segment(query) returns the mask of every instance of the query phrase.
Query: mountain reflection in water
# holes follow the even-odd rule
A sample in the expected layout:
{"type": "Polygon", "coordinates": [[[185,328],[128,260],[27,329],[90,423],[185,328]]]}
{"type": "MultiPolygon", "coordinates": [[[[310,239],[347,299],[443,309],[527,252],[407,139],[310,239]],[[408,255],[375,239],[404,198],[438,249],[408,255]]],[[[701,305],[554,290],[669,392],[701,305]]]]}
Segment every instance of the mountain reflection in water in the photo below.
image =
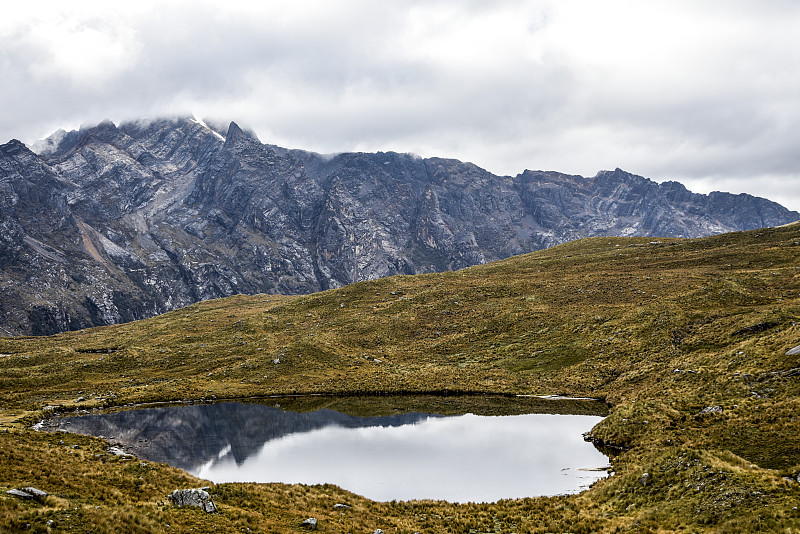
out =
{"type": "Polygon", "coordinates": [[[287,435],[306,432],[330,426],[349,428],[376,426],[400,426],[427,419],[430,414],[410,413],[388,416],[356,417],[326,409],[305,413],[299,413],[265,405],[228,402],[225,403],[147,408],[65,418],[56,421],[58,429],[77,433],[103,437],[122,446],[126,450],[148,460],[166,463],[193,473],[210,460],[219,457],[223,449],[227,451],[226,455],[239,465],[255,453],[267,442],[287,435]]]}
{"type": "Polygon", "coordinates": [[[105,437],[132,453],[149,460],[170,464],[217,483],[236,481],[302,483],[332,483],[375,500],[442,499],[457,502],[489,502],[507,498],[576,493],[607,474],[602,471],[584,470],[607,465],[608,459],[580,436],[601,420],[600,416],[532,414],[492,417],[471,415],[447,416],[414,412],[361,418],[325,408],[303,414],[265,405],[232,402],[215,404],[150,408],[58,419],[49,425],[54,429],[105,437]]]}

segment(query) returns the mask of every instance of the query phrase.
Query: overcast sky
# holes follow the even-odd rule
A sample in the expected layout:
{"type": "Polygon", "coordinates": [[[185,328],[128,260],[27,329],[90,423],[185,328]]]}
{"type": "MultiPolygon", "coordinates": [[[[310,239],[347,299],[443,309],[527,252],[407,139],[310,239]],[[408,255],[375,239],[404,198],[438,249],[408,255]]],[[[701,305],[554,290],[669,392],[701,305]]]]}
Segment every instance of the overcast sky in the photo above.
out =
{"type": "Polygon", "coordinates": [[[242,2],[237,0],[191,1],[25,1],[3,6],[0,31],[0,143],[16,138],[30,144],[59,128],[72,129],[108,118],[116,122],[137,118],[193,114],[199,118],[234,121],[254,129],[263,142],[322,152],[390,150],[471,161],[495,173],[515,175],[528,167],[593,176],[598,170],[618,167],[659,181],[678,180],[697,193],[718,190],[765,196],[800,211],[800,2],[793,0],[657,0],[447,1],[301,0],[242,2]]]}

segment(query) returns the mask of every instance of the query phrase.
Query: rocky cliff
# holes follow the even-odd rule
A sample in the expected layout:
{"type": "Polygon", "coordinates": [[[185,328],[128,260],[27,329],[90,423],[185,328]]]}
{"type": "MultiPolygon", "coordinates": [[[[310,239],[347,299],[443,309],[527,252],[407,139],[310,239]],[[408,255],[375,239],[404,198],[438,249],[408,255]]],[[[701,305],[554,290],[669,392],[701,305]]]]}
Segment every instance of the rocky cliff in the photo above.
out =
{"type": "Polygon", "coordinates": [[[394,153],[349,153],[327,156],[260,143],[256,136],[233,123],[223,128],[190,118],[125,123],[117,126],[108,121],[79,131],[55,133],[37,154],[16,140],[0,146],[0,335],[45,334],[148,317],[202,300],[240,293],[308,293],[384,276],[456,269],[547,247],[578,238],[601,235],[691,237],[784,224],[799,219],[800,215],[762,198],[724,193],[693,194],[677,182],[658,183],[617,169],[588,178],[552,172],[526,171],[514,177],[498,176],[467,162],[394,153]]]}

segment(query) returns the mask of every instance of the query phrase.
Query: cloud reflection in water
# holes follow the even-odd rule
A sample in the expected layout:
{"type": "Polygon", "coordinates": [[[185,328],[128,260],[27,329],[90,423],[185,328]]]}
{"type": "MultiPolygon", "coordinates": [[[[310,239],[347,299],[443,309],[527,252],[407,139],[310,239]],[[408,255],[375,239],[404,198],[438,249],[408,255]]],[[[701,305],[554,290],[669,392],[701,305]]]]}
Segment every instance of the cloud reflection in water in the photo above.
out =
{"type": "Polygon", "coordinates": [[[492,502],[499,499],[574,493],[605,476],[605,472],[581,471],[607,465],[607,458],[590,444],[583,441],[581,436],[602,418],[591,416],[535,414],[499,417],[468,415],[454,417],[429,418],[418,423],[392,427],[379,426],[360,428],[333,426],[283,436],[265,443],[258,453],[238,464],[222,450],[218,460],[209,461],[193,474],[217,482],[243,481],[317,484],[332,483],[375,500],[443,499],[455,502],[492,502]]]}

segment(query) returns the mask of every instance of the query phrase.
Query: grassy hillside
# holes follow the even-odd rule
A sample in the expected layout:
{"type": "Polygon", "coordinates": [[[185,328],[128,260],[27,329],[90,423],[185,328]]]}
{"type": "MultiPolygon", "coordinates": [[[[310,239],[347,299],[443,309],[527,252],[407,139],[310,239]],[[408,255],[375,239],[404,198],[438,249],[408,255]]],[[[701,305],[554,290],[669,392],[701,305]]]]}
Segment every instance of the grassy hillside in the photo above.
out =
{"type": "Polygon", "coordinates": [[[242,296],[206,302],[148,320],[42,338],[0,339],[0,449],[0,490],[33,484],[54,493],[43,506],[0,495],[0,529],[44,528],[51,518],[56,526],[113,531],[121,525],[144,532],[193,528],[197,531],[297,531],[303,517],[318,516],[322,532],[388,532],[590,532],[755,531],[800,532],[800,356],[785,354],[800,342],[800,224],[692,240],[594,238],[453,273],[380,279],[308,296],[242,296]],[[104,452],[104,443],[90,438],[35,433],[25,426],[54,411],[149,402],[302,393],[354,394],[413,391],[554,394],[601,397],[613,405],[610,416],[591,432],[597,442],[622,451],[612,460],[616,474],[579,496],[505,501],[491,505],[453,505],[445,503],[374,503],[332,487],[226,484],[213,487],[222,513],[214,516],[164,506],[165,495],[177,487],[205,485],[163,465],[118,459],[104,452]],[[343,516],[331,506],[344,500],[354,506],[343,516]],[[716,405],[722,412],[700,413],[716,405]]]}

